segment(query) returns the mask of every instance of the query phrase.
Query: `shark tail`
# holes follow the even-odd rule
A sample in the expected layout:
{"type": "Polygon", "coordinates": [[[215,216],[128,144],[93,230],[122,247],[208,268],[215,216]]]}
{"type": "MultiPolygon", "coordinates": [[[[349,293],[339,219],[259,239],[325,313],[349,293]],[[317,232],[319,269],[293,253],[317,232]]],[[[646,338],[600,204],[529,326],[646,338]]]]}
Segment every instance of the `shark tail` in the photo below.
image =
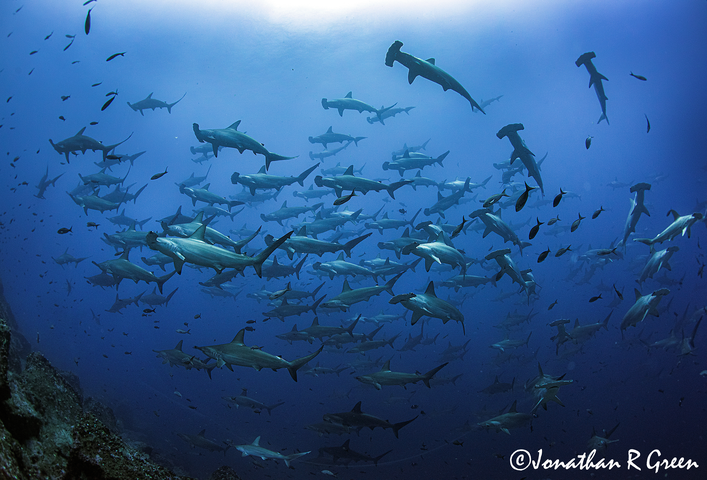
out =
{"type": "Polygon", "coordinates": [[[406,421],[398,423],[392,425],[393,432],[397,439],[398,437],[399,439],[398,431],[402,428],[409,424],[417,418],[417,416],[413,418],[413,419],[406,421]]]}
{"type": "MultiPolygon", "coordinates": [[[[131,138],[133,133],[131,133],[126,139],[116,144],[103,147],[103,160],[106,161],[108,152],[115,149],[118,146],[124,143],[131,138]]],[[[68,160],[68,153],[67,155],[67,162],[68,160]]]]}
{"type": "Polygon", "coordinates": [[[449,363],[450,362],[447,362],[429,371],[423,375],[423,383],[429,388],[431,388],[429,383],[432,378],[435,374],[449,363]]]}
{"type": "Polygon", "coordinates": [[[379,456],[373,458],[374,465],[377,466],[379,461],[384,457],[393,451],[392,450],[392,449],[384,453],[379,456]]]}
{"type": "Polygon", "coordinates": [[[297,182],[301,185],[299,186],[304,186],[304,181],[308,176],[312,172],[321,164],[319,163],[318,163],[303,172],[297,177],[297,182]]]}
{"type": "Polygon", "coordinates": [[[326,296],[326,294],[321,297],[312,305],[311,310],[314,314],[316,314],[316,310],[319,305],[326,296]]]}
{"type": "Polygon", "coordinates": [[[393,296],[395,296],[395,295],[392,289],[395,284],[399,278],[403,275],[404,272],[401,272],[390,280],[384,285],[384,290],[393,296]]]}
{"type": "Polygon", "coordinates": [[[138,197],[144,190],[147,186],[147,184],[146,184],[138,190],[134,196],[133,200],[135,204],[138,197]]]}
{"type": "Polygon", "coordinates": [[[415,226],[414,225],[415,220],[420,213],[421,213],[422,209],[419,209],[409,222],[411,226],[415,226]]]}
{"type": "Polygon", "coordinates": [[[391,198],[395,199],[394,192],[398,189],[405,185],[412,183],[412,180],[400,180],[402,181],[395,182],[389,185],[386,189],[389,194],[391,198]]]}
{"type": "Polygon", "coordinates": [[[211,374],[212,370],[216,367],[216,363],[213,363],[206,366],[205,369],[210,379],[212,379],[212,375],[211,374]]]}
{"type": "Polygon", "coordinates": [[[358,141],[368,138],[366,137],[355,137],[353,141],[354,141],[355,145],[358,146],[358,141]]]}
{"type": "Polygon", "coordinates": [[[285,463],[288,468],[290,467],[290,463],[289,462],[305,455],[310,453],[310,451],[306,451],[308,452],[303,452],[291,454],[283,457],[283,459],[285,463]]]}
{"type": "Polygon", "coordinates": [[[450,152],[449,149],[448,151],[439,156],[436,160],[437,163],[441,166],[443,166],[443,160],[447,157],[450,152]]]}
{"type": "Polygon", "coordinates": [[[177,272],[175,269],[174,271],[166,275],[157,278],[157,283],[160,293],[163,293],[163,287],[164,283],[172,277],[177,272]]]}
{"type": "Polygon", "coordinates": [[[608,323],[610,318],[613,313],[613,308],[612,310],[602,323],[602,325],[601,325],[604,329],[608,331],[608,323]]]}
{"type": "Polygon", "coordinates": [[[642,243],[649,246],[653,245],[653,243],[654,243],[652,239],[644,238],[635,238],[634,241],[642,243]]]}
{"type": "Polygon", "coordinates": [[[297,158],[297,156],[291,157],[281,155],[270,152],[269,152],[265,155],[266,159],[266,171],[268,170],[271,162],[276,161],[288,160],[292,159],[297,158]]]}
{"type": "Polygon", "coordinates": [[[266,406],[265,408],[267,409],[269,415],[271,415],[271,411],[277,407],[282,405],[286,402],[283,401],[270,406],[266,406]]]}
{"type": "Polygon", "coordinates": [[[372,231],[368,233],[350,241],[343,245],[343,248],[346,255],[349,259],[351,256],[351,251],[354,247],[367,238],[371,235],[372,235],[372,231]]]}
{"type": "Polygon", "coordinates": [[[168,295],[165,301],[165,307],[167,307],[169,302],[174,295],[178,289],[178,287],[168,295]]]}
{"type": "Polygon", "coordinates": [[[608,119],[606,115],[606,113],[602,113],[602,114],[599,119],[597,123],[598,125],[602,120],[606,120],[608,126],[609,124],[609,123],[608,119]]]}
{"type": "Polygon", "coordinates": [[[300,279],[300,273],[301,269],[305,262],[308,256],[309,255],[305,255],[303,259],[300,262],[295,269],[295,273],[298,280],[300,279]]]}
{"type": "Polygon", "coordinates": [[[358,317],[347,329],[346,327],[346,331],[353,339],[353,331],[354,329],[361,317],[361,315],[360,313],[358,317]]]}
{"type": "Polygon", "coordinates": [[[311,354],[292,361],[289,367],[287,367],[290,374],[294,381],[297,382],[297,370],[299,369],[317,356],[323,349],[323,344],[317,351],[311,354]]]}
{"type": "Polygon", "coordinates": [[[186,95],[186,91],[185,94],[178,100],[173,103],[167,105],[168,113],[172,114],[171,113],[171,108],[181,101],[185,96],[186,95]]]}
{"type": "Polygon", "coordinates": [[[262,265],[267,258],[295,232],[291,231],[289,232],[273,242],[254,258],[253,266],[256,271],[257,275],[262,279],[262,265]]]}
{"type": "Polygon", "coordinates": [[[150,220],[151,220],[151,217],[148,218],[142,221],[136,222],[136,224],[140,226],[141,230],[143,228],[146,223],[150,220]]]}

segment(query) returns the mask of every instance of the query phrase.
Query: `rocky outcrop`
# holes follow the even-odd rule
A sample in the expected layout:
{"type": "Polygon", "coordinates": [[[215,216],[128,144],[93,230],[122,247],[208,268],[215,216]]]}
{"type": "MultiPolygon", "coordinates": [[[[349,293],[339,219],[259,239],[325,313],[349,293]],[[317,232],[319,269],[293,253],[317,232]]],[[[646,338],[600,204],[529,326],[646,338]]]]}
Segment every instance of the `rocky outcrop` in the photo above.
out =
{"type": "Polygon", "coordinates": [[[169,480],[185,479],[152,462],[146,452],[135,450],[109,429],[108,424],[115,431],[118,425],[110,409],[91,399],[87,399],[84,407],[78,379],[58,372],[41,353],[33,352],[27,356],[24,369],[20,374],[10,367],[12,335],[6,321],[0,317],[0,479],[28,480],[45,479],[67,480],[72,479],[120,480],[137,479],[169,480]]]}

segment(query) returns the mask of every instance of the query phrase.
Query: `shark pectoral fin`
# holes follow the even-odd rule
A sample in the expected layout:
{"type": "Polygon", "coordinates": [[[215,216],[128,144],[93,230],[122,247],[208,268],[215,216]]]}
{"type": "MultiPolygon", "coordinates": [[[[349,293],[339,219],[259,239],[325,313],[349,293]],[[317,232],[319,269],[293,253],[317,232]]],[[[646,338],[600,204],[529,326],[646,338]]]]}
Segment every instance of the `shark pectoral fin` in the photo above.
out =
{"type": "Polygon", "coordinates": [[[423,316],[423,313],[421,311],[417,310],[413,312],[411,319],[411,325],[415,325],[419,319],[423,316]]]}
{"type": "Polygon", "coordinates": [[[425,267],[427,272],[429,272],[431,267],[434,262],[434,260],[430,258],[425,258],[425,267]]]}
{"type": "Polygon", "coordinates": [[[409,69],[408,80],[409,84],[412,84],[415,79],[418,75],[412,68],[409,69]]]}

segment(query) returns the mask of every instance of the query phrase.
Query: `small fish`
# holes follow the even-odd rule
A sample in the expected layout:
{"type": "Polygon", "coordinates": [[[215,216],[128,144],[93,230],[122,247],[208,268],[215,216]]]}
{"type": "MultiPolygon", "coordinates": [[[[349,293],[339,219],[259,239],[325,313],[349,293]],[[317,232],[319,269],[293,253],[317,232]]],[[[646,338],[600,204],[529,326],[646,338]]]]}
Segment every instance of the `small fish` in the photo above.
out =
{"type": "Polygon", "coordinates": [[[487,198],[483,203],[483,208],[487,208],[496,203],[500,201],[502,197],[507,197],[509,196],[505,193],[506,189],[504,188],[502,192],[498,194],[495,194],[487,198]]]}
{"type": "Polygon", "coordinates": [[[91,21],[91,13],[92,9],[89,9],[89,10],[86,17],[85,24],[85,34],[88,35],[90,31],[91,21]]]}
{"type": "Polygon", "coordinates": [[[588,136],[585,141],[585,148],[588,150],[590,148],[593,136],[588,136]]]}
{"type": "Polygon", "coordinates": [[[650,122],[647,116],[647,115],[644,114],[645,117],[647,122],[647,133],[649,133],[651,128],[650,122]]]}
{"type": "Polygon", "coordinates": [[[643,81],[647,81],[647,78],[641,75],[636,75],[631,72],[630,75],[631,76],[639,80],[643,81]]]}
{"type": "Polygon", "coordinates": [[[87,223],[87,227],[92,228],[90,227],[98,228],[99,226],[100,225],[94,222],[90,221],[88,222],[87,223]]]}
{"type": "Polygon", "coordinates": [[[586,217],[582,217],[581,214],[578,214],[579,218],[572,223],[570,231],[573,232],[580,226],[581,220],[582,220],[586,217]]]}
{"type": "Polygon", "coordinates": [[[66,234],[71,232],[72,234],[72,229],[73,227],[67,229],[66,227],[61,227],[63,228],[58,229],[57,233],[60,234],[66,234]]]}
{"type": "Polygon", "coordinates": [[[76,60],[71,63],[72,65],[80,63],[80,60],[76,60]]]}
{"type": "Polygon", "coordinates": [[[47,40],[51,37],[54,32],[52,31],[51,33],[44,38],[44,40],[47,40]]]}
{"type": "Polygon", "coordinates": [[[121,158],[121,156],[112,154],[110,154],[106,156],[106,159],[111,160],[120,160],[121,158]]]}
{"type": "Polygon", "coordinates": [[[601,212],[606,211],[605,208],[604,210],[602,205],[599,210],[597,210],[593,213],[591,218],[594,219],[595,219],[599,216],[601,212]]]}
{"type": "Polygon", "coordinates": [[[177,328],[176,333],[183,334],[190,334],[190,329],[188,330],[178,329],[177,328]]]}
{"type": "Polygon", "coordinates": [[[126,52],[119,52],[121,53],[117,53],[113,54],[106,59],[106,62],[110,61],[119,56],[124,56],[126,52]]]}
{"type": "Polygon", "coordinates": [[[76,36],[77,35],[72,35],[66,34],[65,37],[68,38],[74,39],[76,36]]]}
{"type": "Polygon", "coordinates": [[[39,50],[34,50],[30,52],[29,55],[33,55],[39,52],[37,51],[39,50]]]}
{"type": "Polygon", "coordinates": [[[594,296],[589,299],[589,303],[592,303],[602,298],[601,294],[597,295],[599,296],[594,296]]]}
{"type": "Polygon", "coordinates": [[[464,442],[459,440],[455,440],[451,443],[454,445],[459,446],[463,446],[463,444],[464,442]]]}
{"type": "Polygon", "coordinates": [[[109,96],[113,95],[114,96],[118,95],[118,89],[117,89],[114,91],[109,92],[104,96],[109,96]]]}
{"type": "Polygon", "coordinates": [[[66,51],[69,47],[71,47],[74,42],[74,41],[73,37],[71,37],[72,39],[70,43],[62,50],[66,51]]]}
{"type": "Polygon", "coordinates": [[[270,300],[274,300],[281,297],[291,290],[291,282],[288,282],[288,283],[285,288],[277,291],[269,295],[268,297],[270,300]]]}
{"type": "Polygon", "coordinates": [[[156,309],[154,308],[151,309],[147,308],[143,310],[143,313],[147,313],[145,314],[151,313],[155,313],[156,311],[156,309]]]}
{"type": "Polygon", "coordinates": [[[65,101],[69,99],[71,97],[68,95],[62,95],[61,97],[62,101],[65,101]]]}
{"type": "Polygon", "coordinates": [[[407,214],[407,210],[403,208],[398,209],[399,213],[404,214],[402,215],[407,214]]]}
{"type": "Polygon", "coordinates": [[[125,351],[124,354],[127,355],[131,355],[132,353],[132,351],[125,351]]]}
{"type": "Polygon", "coordinates": [[[350,201],[352,197],[357,196],[354,189],[350,194],[343,196],[335,200],[333,203],[336,206],[341,205],[350,201]]]}
{"type": "Polygon", "coordinates": [[[67,121],[66,120],[64,116],[59,116],[58,118],[63,121],[67,121]]]}
{"type": "Polygon", "coordinates": [[[541,252],[541,254],[539,254],[537,261],[537,263],[540,263],[546,259],[550,252],[550,251],[549,247],[546,251],[541,252]]]}
{"type": "Polygon", "coordinates": [[[247,326],[246,325],[245,330],[251,332],[256,330],[253,327],[247,326]]]}
{"type": "Polygon", "coordinates": [[[613,287],[616,294],[619,298],[621,300],[623,300],[623,296],[621,292],[619,292],[614,283],[613,286],[613,287]]]}
{"type": "Polygon", "coordinates": [[[151,178],[151,180],[156,180],[167,174],[167,169],[166,167],[165,171],[154,175],[151,178]]]}
{"type": "Polygon", "coordinates": [[[19,9],[18,7],[14,13],[15,14],[19,12],[23,7],[25,5],[20,6],[19,9]]]}
{"type": "Polygon", "coordinates": [[[193,318],[196,319],[197,319],[201,318],[201,314],[195,314],[193,318]]]}
{"type": "Polygon", "coordinates": [[[90,122],[89,125],[94,126],[98,124],[98,122],[96,121],[92,121],[94,122],[90,122]]]}
{"type": "Polygon", "coordinates": [[[91,85],[91,87],[95,87],[100,85],[103,83],[101,82],[97,82],[99,83],[95,83],[91,85]]]}
{"type": "Polygon", "coordinates": [[[246,323],[249,324],[253,324],[257,322],[254,320],[247,320],[246,323]]]}
{"type": "Polygon", "coordinates": [[[539,218],[536,217],[536,225],[532,227],[529,233],[529,239],[532,240],[537,234],[539,230],[539,227],[545,222],[541,222],[540,223],[539,218]]]}
{"type": "Polygon", "coordinates": [[[179,397],[182,398],[182,394],[178,391],[176,389],[173,393],[174,395],[179,397]]]}
{"type": "Polygon", "coordinates": [[[457,237],[461,232],[466,222],[466,220],[463,215],[462,219],[462,223],[457,226],[453,232],[451,236],[452,239],[457,237]]]}
{"type": "Polygon", "coordinates": [[[566,246],[568,247],[564,247],[560,249],[556,252],[555,257],[559,257],[568,251],[570,251],[570,247],[571,245],[566,246]]]}
{"type": "Polygon", "coordinates": [[[328,470],[322,470],[321,473],[325,475],[336,477],[338,475],[328,470]]]}
{"type": "Polygon", "coordinates": [[[28,74],[29,75],[31,75],[33,73],[34,69],[33,67],[28,74]]]}
{"type": "Polygon", "coordinates": [[[85,6],[91,3],[97,1],[95,0],[86,0],[88,1],[84,2],[83,6],[85,6]]]}
{"type": "Polygon", "coordinates": [[[516,212],[520,211],[526,203],[528,198],[529,192],[537,188],[538,187],[530,187],[525,181],[525,190],[519,197],[516,203],[515,208],[516,212]]]}
{"type": "Polygon", "coordinates": [[[553,303],[548,306],[548,311],[551,310],[554,306],[558,304],[558,300],[556,299],[553,303]]]}
{"type": "Polygon", "coordinates": [[[7,98],[6,103],[10,103],[8,102],[14,97],[12,96],[11,96],[7,98]]]}
{"type": "Polygon", "coordinates": [[[560,193],[554,198],[553,203],[553,207],[557,207],[559,204],[562,198],[567,192],[563,191],[560,187],[560,193]]]}
{"type": "Polygon", "coordinates": [[[106,110],[116,97],[115,94],[114,96],[109,99],[109,100],[105,102],[101,109],[101,111],[102,111],[106,110]]]}

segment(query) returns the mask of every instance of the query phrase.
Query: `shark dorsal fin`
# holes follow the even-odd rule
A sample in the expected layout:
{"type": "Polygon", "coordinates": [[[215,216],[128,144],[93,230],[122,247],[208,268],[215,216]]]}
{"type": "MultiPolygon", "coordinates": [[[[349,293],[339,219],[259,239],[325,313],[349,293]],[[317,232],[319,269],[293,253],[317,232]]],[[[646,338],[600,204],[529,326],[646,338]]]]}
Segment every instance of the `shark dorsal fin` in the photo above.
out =
{"type": "Polygon", "coordinates": [[[543,370],[542,369],[540,363],[538,363],[538,366],[539,376],[542,377],[544,376],[543,370]]]}
{"type": "Polygon", "coordinates": [[[347,292],[352,290],[348,282],[348,279],[345,279],[344,282],[342,290],[342,293],[347,292]]]}
{"type": "Polygon", "coordinates": [[[298,325],[294,324],[292,329],[291,332],[295,332],[299,331],[297,330],[297,326],[298,325]]]}
{"type": "Polygon", "coordinates": [[[278,261],[277,260],[277,256],[275,256],[274,258],[273,256],[272,266],[275,267],[279,265],[278,261]]]}
{"type": "Polygon", "coordinates": [[[145,98],[147,99],[151,99],[154,92],[152,92],[145,98]]]}
{"type": "Polygon", "coordinates": [[[386,361],[381,370],[382,371],[390,371],[390,360],[386,361]]]}
{"type": "Polygon", "coordinates": [[[266,169],[264,165],[263,168],[262,166],[258,172],[260,174],[264,174],[266,173],[266,169]]]}
{"type": "Polygon", "coordinates": [[[83,128],[79,130],[77,134],[74,136],[79,136],[83,134],[86,128],[87,127],[83,127],[83,128]]]}
{"type": "Polygon", "coordinates": [[[426,60],[429,64],[435,65],[435,58],[433,57],[426,60]]]}
{"type": "Polygon", "coordinates": [[[500,383],[498,375],[495,376],[494,384],[496,384],[500,383]]]}
{"type": "Polygon", "coordinates": [[[359,401],[353,408],[351,411],[351,412],[360,414],[362,413],[361,406],[362,401],[359,401]]]}
{"type": "Polygon", "coordinates": [[[388,218],[388,213],[386,212],[383,216],[382,218],[384,219],[388,219],[389,217],[388,218]]]}
{"type": "Polygon", "coordinates": [[[231,344],[242,345],[244,345],[244,337],[245,329],[241,329],[236,335],[232,341],[231,344]]]}
{"type": "Polygon", "coordinates": [[[346,98],[352,98],[352,91],[350,91],[350,93],[349,91],[345,97],[346,98]]]}
{"type": "Polygon", "coordinates": [[[350,439],[347,439],[341,447],[341,448],[345,450],[349,450],[350,449],[349,445],[350,443],[350,439]]]}
{"type": "MultiPolygon", "coordinates": [[[[410,158],[409,150],[406,149],[402,157],[403,158],[410,158]]],[[[418,172],[419,174],[419,171],[418,172]]]]}
{"type": "Polygon", "coordinates": [[[410,235],[409,227],[406,227],[406,228],[402,235],[403,238],[408,237],[409,239],[410,235]]]}
{"type": "Polygon", "coordinates": [[[508,413],[517,413],[517,400],[514,400],[514,401],[509,410],[508,413]]]}
{"type": "Polygon", "coordinates": [[[579,321],[577,318],[574,325],[574,329],[575,328],[579,327],[579,321]]]}
{"type": "Polygon", "coordinates": [[[330,126],[327,131],[326,133],[333,133],[332,128],[332,126],[330,126]]]}
{"type": "Polygon", "coordinates": [[[416,177],[421,178],[421,172],[422,171],[418,170],[415,176],[416,177]]]}
{"type": "Polygon", "coordinates": [[[259,437],[256,437],[252,444],[252,445],[257,446],[259,446],[259,443],[261,436],[257,436],[259,437]]]}
{"type": "Polygon", "coordinates": [[[297,236],[306,236],[306,228],[304,225],[299,231],[297,234],[297,236]]]}
{"type": "Polygon", "coordinates": [[[443,231],[440,231],[438,234],[436,239],[435,242],[440,243],[446,243],[445,240],[443,231]]]}
{"type": "Polygon", "coordinates": [[[241,120],[239,120],[235,122],[228,127],[226,128],[230,129],[237,130],[238,127],[241,122],[241,120]]]}
{"type": "Polygon", "coordinates": [[[354,166],[352,165],[350,165],[346,170],[344,174],[345,175],[353,176],[354,171],[353,173],[354,166]]]}
{"type": "Polygon", "coordinates": [[[640,297],[641,299],[642,295],[640,291],[638,289],[634,288],[636,302],[640,297]]]}
{"type": "Polygon", "coordinates": [[[285,200],[282,205],[281,208],[282,209],[287,208],[287,200],[285,200]]]}
{"type": "Polygon", "coordinates": [[[337,258],[338,261],[344,261],[344,254],[342,251],[339,256],[337,258]]]}
{"type": "Polygon", "coordinates": [[[205,435],[205,429],[204,429],[198,433],[197,436],[202,437],[206,436],[205,435]]]}
{"type": "Polygon", "coordinates": [[[433,280],[432,282],[431,280],[425,292],[425,295],[436,297],[433,280]]]}
{"type": "Polygon", "coordinates": [[[316,316],[313,320],[311,327],[312,326],[319,326],[318,316],[317,318],[316,316]]]}
{"type": "Polygon", "coordinates": [[[437,195],[438,201],[439,201],[445,198],[439,191],[438,193],[438,197],[437,195]]]}
{"type": "Polygon", "coordinates": [[[384,265],[388,266],[389,264],[390,266],[390,259],[389,257],[385,259],[384,265]]]}
{"type": "Polygon", "coordinates": [[[182,351],[183,340],[180,340],[176,346],[175,349],[176,350],[182,351]]]}
{"type": "Polygon", "coordinates": [[[207,183],[207,184],[200,188],[202,188],[202,190],[208,190],[210,186],[210,183],[207,183]]]}
{"type": "MultiPolygon", "coordinates": [[[[200,211],[194,218],[192,221],[194,223],[203,223],[203,219],[204,213],[203,211],[200,211]]],[[[133,225],[134,227],[134,224],[133,225]]]]}
{"type": "Polygon", "coordinates": [[[191,239],[200,240],[200,241],[205,242],[205,237],[206,225],[202,224],[195,231],[189,238],[191,239]]]}

